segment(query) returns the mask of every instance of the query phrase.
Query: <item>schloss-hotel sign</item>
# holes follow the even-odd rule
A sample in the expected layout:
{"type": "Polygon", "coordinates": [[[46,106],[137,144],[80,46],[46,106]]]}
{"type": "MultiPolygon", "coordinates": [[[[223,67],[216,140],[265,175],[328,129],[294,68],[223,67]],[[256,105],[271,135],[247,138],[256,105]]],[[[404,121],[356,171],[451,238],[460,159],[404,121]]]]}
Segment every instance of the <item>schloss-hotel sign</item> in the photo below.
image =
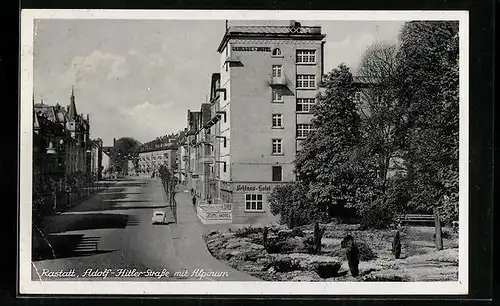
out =
{"type": "Polygon", "coordinates": [[[271,52],[271,48],[269,47],[263,47],[251,46],[247,47],[239,46],[234,46],[233,48],[232,46],[232,51],[245,51],[252,52],[250,51],[267,52],[271,52]]]}

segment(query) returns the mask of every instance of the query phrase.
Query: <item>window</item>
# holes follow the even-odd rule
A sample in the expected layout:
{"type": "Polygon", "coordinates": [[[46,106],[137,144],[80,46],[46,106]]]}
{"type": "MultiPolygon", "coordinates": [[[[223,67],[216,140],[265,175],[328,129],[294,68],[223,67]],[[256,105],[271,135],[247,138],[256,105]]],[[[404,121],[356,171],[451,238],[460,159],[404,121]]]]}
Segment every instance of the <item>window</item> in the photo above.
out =
{"type": "Polygon", "coordinates": [[[225,173],[227,169],[226,167],[226,163],[224,161],[223,166],[223,172],[225,173]]]}
{"type": "Polygon", "coordinates": [[[282,77],[282,65],[272,65],[272,77],[278,77],[276,78],[282,77]]]}
{"type": "Polygon", "coordinates": [[[283,126],[283,118],[282,114],[272,114],[272,127],[275,128],[282,128],[283,126]]]}
{"type": "Polygon", "coordinates": [[[282,166],[273,166],[272,169],[272,181],[282,181],[282,166]]]}
{"type": "Polygon", "coordinates": [[[279,89],[273,88],[272,91],[272,102],[283,102],[283,95],[281,91],[279,89]]]}
{"type": "Polygon", "coordinates": [[[297,75],[297,88],[315,88],[315,75],[297,75]]]}
{"type": "Polygon", "coordinates": [[[354,98],[354,102],[359,103],[361,100],[361,92],[355,92],[354,98]]]}
{"type": "Polygon", "coordinates": [[[316,62],[315,55],[315,50],[297,50],[296,57],[296,63],[299,64],[313,64],[316,62]]]}
{"type": "Polygon", "coordinates": [[[227,146],[227,138],[226,137],[222,138],[224,139],[223,143],[224,141],[224,145],[223,145],[225,149],[227,146]]]}
{"type": "Polygon", "coordinates": [[[263,209],[263,195],[261,194],[245,194],[245,210],[262,211],[263,209]]]}
{"type": "Polygon", "coordinates": [[[275,48],[274,50],[273,48],[272,55],[273,56],[277,57],[282,56],[282,53],[280,49],[279,48],[275,48]]]}
{"type": "Polygon", "coordinates": [[[283,154],[282,143],[282,139],[272,139],[272,154],[283,154]]]}
{"type": "Polygon", "coordinates": [[[308,136],[312,129],[312,125],[310,124],[297,124],[297,138],[305,138],[308,136]]]}
{"type": "Polygon", "coordinates": [[[297,101],[297,112],[302,112],[309,113],[311,109],[311,106],[315,104],[315,99],[313,98],[298,98],[297,101]]]}

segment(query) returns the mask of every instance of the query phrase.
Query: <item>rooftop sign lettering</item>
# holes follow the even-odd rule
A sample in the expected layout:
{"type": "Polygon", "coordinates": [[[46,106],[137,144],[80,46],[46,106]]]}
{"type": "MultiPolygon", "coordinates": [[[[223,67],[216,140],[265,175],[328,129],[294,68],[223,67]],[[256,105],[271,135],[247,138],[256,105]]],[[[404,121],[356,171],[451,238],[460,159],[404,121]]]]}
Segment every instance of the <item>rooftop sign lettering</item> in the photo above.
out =
{"type": "Polygon", "coordinates": [[[252,46],[248,47],[236,46],[234,47],[232,47],[232,51],[245,51],[249,52],[253,51],[264,52],[271,52],[271,48],[269,47],[260,47],[252,46]]]}

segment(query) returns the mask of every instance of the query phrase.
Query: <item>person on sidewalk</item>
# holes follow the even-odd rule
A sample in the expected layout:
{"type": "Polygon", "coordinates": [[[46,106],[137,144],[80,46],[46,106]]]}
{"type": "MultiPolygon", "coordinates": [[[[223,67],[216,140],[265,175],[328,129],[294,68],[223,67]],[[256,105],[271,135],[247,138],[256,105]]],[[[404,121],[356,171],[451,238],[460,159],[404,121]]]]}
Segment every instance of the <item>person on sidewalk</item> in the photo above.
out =
{"type": "Polygon", "coordinates": [[[193,195],[192,200],[193,206],[196,206],[196,197],[194,196],[193,195]]]}

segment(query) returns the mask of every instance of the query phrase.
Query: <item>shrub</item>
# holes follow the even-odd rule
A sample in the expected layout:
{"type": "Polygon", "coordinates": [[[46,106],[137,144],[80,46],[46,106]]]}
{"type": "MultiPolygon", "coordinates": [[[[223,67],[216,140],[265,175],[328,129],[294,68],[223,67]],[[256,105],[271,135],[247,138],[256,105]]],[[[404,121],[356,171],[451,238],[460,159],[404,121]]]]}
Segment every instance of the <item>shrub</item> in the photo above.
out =
{"type": "Polygon", "coordinates": [[[302,231],[303,230],[297,227],[296,227],[292,229],[292,236],[297,237],[304,237],[305,235],[306,234],[302,231]]]}
{"type": "Polygon", "coordinates": [[[275,187],[269,197],[270,209],[272,214],[280,216],[280,223],[285,224],[292,229],[298,226],[306,225],[310,223],[310,220],[315,220],[324,219],[325,214],[304,195],[307,194],[307,187],[299,182],[295,182],[284,185],[275,187]]]}
{"type": "Polygon", "coordinates": [[[282,240],[276,237],[272,237],[274,238],[268,238],[267,241],[266,245],[264,245],[265,248],[268,253],[291,253],[295,251],[298,247],[300,247],[296,241],[292,239],[282,240]]]}
{"type": "Polygon", "coordinates": [[[282,259],[277,259],[273,262],[273,266],[276,272],[288,272],[292,271],[299,270],[301,269],[299,261],[290,259],[291,258],[280,258],[282,259]]]}
{"type": "Polygon", "coordinates": [[[316,273],[322,278],[328,278],[338,276],[338,272],[341,266],[341,262],[316,262],[318,263],[314,263],[313,268],[316,273]]]}
{"type": "Polygon", "coordinates": [[[253,234],[260,233],[261,231],[261,229],[256,227],[251,227],[251,226],[249,227],[242,228],[240,229],[236,229],[235,233],[235,237],[242,238],[248,237],[248,236],[253,234]]]}
{"type": "Polygon", "coordinates": [[[367,261],[372,260],[377,258],[377,254],[373,251],[367,243],[363,242],[359,241],[361,242],[357,242],[356,244],[358,248],[359,256],[359,260],[362,261],[367,261]]]}
{"type": "Polygon", "coordinates": [[[362,230],[371,229],[386,229],[390,227],[395,222],[396,216],[393,209],[392,209],[386,205],[379,203],[377,203],[372,206],[364,210],[360,213],[361,215],[360,222],[362,230]]]}

